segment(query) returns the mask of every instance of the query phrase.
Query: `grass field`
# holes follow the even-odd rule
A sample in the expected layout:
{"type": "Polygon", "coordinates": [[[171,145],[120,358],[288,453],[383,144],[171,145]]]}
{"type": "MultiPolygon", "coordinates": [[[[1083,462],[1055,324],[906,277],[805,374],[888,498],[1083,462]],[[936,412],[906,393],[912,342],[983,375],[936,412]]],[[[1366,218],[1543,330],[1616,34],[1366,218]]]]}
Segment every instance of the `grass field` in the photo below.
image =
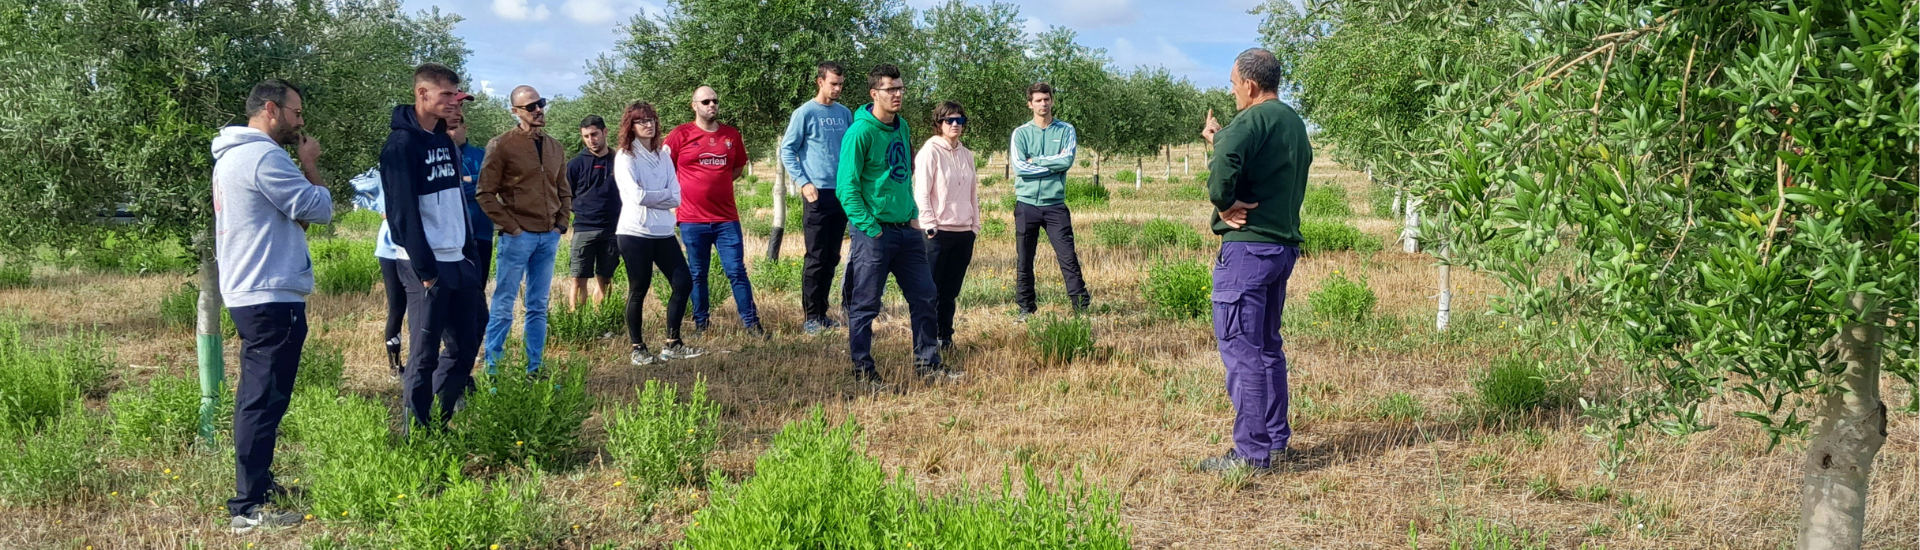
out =
{"type": "MultiPolygon", "coordinates": [[[[906,384],[898,393],[867,394],[847,376],[845,331],[805,337],[795,288],[757,293],[761,317],[777,335],[766,343],[741,334],[731,301],[715,301],[714,330],[692,342],[715,353],[644,370],[627,365],[624,338],[549,343],[549,362],[582,365],[585,389],[595,402],[575,461],[533,475],[522,466],[466,466],[466,471],[512,479],[517,497],[540,500],[549,532],[536,546],[563,548],[655,548],[676,544],[713,496],[698,484],[649,499],[629,487],[606,446],[609,407],[630,405],[648,379],[692,389],[700,377],[720,412],[717,446],[705,466],[736,483],[748,479],[784,423],[806,420],[816,407],[831,421],[854,420],[864,429],[865,449],[889,475],[909,475],[921,494],[937,495],[999,484],[1030,467],[1045,481],[1079,478],[1111,495],[1138,548],[1579,548],[1786,548],[1794,538],[1803,455],[1793,442],[1769,451],[1767,437],[1720,400],[1705,407],[1706,421],[1720,428],[1682,438],[1646,432],[1616,454],[1572,401],[1630,383],[1608,368],[1555,378],[1545,400],[1490,409],[1475,398],[1495,363],[1533,356],[1518,321],[1483,314],[1501,290],[1487,279],[1455,270],[1454,328],[1441,334],[1432,329],[1436,273],[1430,256],[1402,254],[1391,239],[1399,224],[1374,213],[1365,177],[1324,160],[1315,165],[1311,182],[1342,191],[1354,215],[1346,222],[1380,245],[1316,253],[1301,259],[1290,283],[1287,329],[1297,461],[1266,475],[1212,475],[1192,471],[1194,461],[1227,449],[1231,413],[1207,315],[1189,318],[1147,302],[1147,274],[1162,263],[1208,263],[1219,242],[1203,232],[1209,209],[1178,161],[1188,154],[1201,170],[1198,147],[1175,152],[1172,184],[1150,158],[1142,190],[1108,177],[1108,203],[1074,210],[1081,257],[1095,305],[1089,317],[1094,349],[1069,360],[1047,360],[1026,327],[1012,323],[1013,246],[1011,233],[982,237],[963,299],[952,360],[969,371],[963,382],[942,385],[906,384]],[[1374,295],[1372,314],[1320,314],[1310,298],[1331,277],[1364,285],[1374,295]],[[1126,238],[1127,227],[1109,224],[1103,237],[1088,228],[1109,221],[1156,226],[1154,239],[1126,238]],[[1190,247],[1165,229],[1167,221],[1206,237],[1190,247]]],[[[0,548],[262,548],[353,547],[379,527],[352,518],[322,517],[295,529],[243,536],[228,534],[221,505],[233,487],[231,447],[141,454],[103,453],[100,466],[63,498],[0,504],[0,548]]],[[[110,394],[144,388],[154,376],[190,376],[195,360],[192,328],[163,321],[161,303],[190,277],[97,272],[41,265],[28,285],[0,288],[0,304],[29,320],[26,333],[48,335],[78,326],[95,328],[111,362],[102,388],[80,399],[92,411],[106,412],[110,394]]],[[[390,424],[398,423],[397,382],[388,375],[379,336],[385,309],[377,290],[313,295],[309,341],[344,351],[343,392],[386,405],[390,424]]],[[[1899,412],[1873,473],[1868,528],[1869,548],[1912,548],[1920,521],[1920,475],[1914,414],[1899,412]]],[[[905,381],[910,373],[905,308],[892,296],[876,327],[876,354],[888,376],[905,381]]],[[[1043,314],[1067,315],[1059,273],[1044,249],[1037,264],[1043,314]]],[[[1002,199],[1012,188],[1002,180],[982,188],[986,216],[1012,221],[1002,199]]],[[[1915,396],[1888,377],[1888,405],[1903,408],[1915,396]]],[[[282,480],[307,476],[320,467],[296,462],[279,469],[282,480]]],[[[649,298],[648,335],[659,344],[660,304],[649,298]]],[[[1320,305],[1367,303],[1343,287],[1320,305]]],[[[798,258],[803,247],[794,228],[781,256],[798,258]]],[[[237,344],[229,337],[226,354],[231,389],[237,344]]],[[[767,248],[762,236],[749,236],[746,248],[757,256],[767,248]]],[[[1552,323],[1527,329],[1549,336],[1563,329],[1552,323]]],[[[342,228],[335,238],[366,239],[371,236],[342,228]]],[[[998,155],[981,175],[1001,175],[998,155]]],[[[1109,170],[1132,169],[1132,161],[1111,160],[1109,170]]]]}

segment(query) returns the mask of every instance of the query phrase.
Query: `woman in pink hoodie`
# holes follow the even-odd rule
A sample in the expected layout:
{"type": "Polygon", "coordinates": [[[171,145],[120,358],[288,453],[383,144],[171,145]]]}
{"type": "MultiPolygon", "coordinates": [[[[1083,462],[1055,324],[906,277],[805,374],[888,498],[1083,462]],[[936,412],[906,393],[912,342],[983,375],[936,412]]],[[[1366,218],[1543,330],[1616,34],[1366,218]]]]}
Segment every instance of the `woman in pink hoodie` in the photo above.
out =
{"type": "Polygon", "coordinates": [[[967,121],[963,107],[955,101],[943,101],[932,110],[935,134],[920,149],[914,160],[913,191],[918,211],[916,225],[928,235],[927,254],[937,292],[937,337],[942,350],[953,347],[953,322],[956,306],[971,259],[977,234],[980,229],[979,208],[973,153],[959,142],[967,121]]]}

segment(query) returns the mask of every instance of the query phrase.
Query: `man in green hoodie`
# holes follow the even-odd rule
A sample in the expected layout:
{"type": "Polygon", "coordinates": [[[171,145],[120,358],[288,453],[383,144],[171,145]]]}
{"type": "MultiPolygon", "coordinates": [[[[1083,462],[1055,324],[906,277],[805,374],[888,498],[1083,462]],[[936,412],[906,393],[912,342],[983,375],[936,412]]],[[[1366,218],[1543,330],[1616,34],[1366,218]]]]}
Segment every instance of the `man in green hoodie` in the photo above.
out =
{"type": "Polygon", "coordinates": [[[1033,119],[1013,130],[1008,157],[1015,175],[1016,297],[1021,322],[1033,314],[1037,307],[1034,274],[1034,263],[1040,231],[1044,229],[1055,255],[1071,305],[1077,313],[1086,310],[1090,303],[1090,294],[1086,287],[1077,255],[1070,211],[1065,202],[1065,174],[1074,165],[1077,148],[1077,132],[1071,124],[1053,118],[1054,88],[1043,82],[1032,85],[1026,89],[1027,105],[1033,114],[1033,119]]]}
{"type": "Polygon", "coordinates": [[[918,214],[912,191],[912,156],[908,124],[897,115],[903,106],[905,86],[899,70],[889,63],[873,67],[868,76],[871,103],[856,110],[854,120],[842,139],[835,189],[853,229],[847,271],[845,303],[854,376],[877,387],[881,382],[871,351],[872,324],[880,309],[887,275],[893,274],[909,307],[916,373],[925,378],[957,378],[962,373],[942,366],[936,340],[935,288],[926,254],[924,233],[912,226],[918,214]]]}

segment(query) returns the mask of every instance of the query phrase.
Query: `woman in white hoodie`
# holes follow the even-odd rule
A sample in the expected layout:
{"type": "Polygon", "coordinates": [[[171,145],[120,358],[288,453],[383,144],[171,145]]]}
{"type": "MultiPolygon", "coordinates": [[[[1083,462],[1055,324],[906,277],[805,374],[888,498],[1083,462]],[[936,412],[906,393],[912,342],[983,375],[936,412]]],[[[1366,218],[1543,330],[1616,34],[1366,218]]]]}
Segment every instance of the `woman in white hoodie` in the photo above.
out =
{"type": "Polygon", "coordinates": [[[664,146],[656,111],[647,102],[636,102],[625,108],[619,127],[619,150],[614,159],[613,173],[622,205],[616,227],[616,243],[627,271],[629,287],[625,315],[631,349],[630,358],[633,365],[642,366],[668,359],[685,359],[702,355],[702,350],[685,345],[681,338],[681,328],[692,287],[689,269],[674,230],[676,222],[673,210],[680,205],[681,192],[669,150],[664,146]],[[670,282],[671,294],[666,305],[667,324],[665,345],[657,357],[650,352],[642,337],[642,311],[656,265],[670,282]]]}
{"type": "Polygon", "coordinates": [[[974,158],[972,152],[959,142],[967,121],[963,105],[953,101],[943,101],[933,109],[934,135],[920,149],[914,161],[913,193],[918,211],[917,226],[927,234],[927,255],[936,289],[937,336],[940,346],[944,349],[953,347],[953,322],[956,306],[973,253],[977,234],[981,227],[974,158]]]}

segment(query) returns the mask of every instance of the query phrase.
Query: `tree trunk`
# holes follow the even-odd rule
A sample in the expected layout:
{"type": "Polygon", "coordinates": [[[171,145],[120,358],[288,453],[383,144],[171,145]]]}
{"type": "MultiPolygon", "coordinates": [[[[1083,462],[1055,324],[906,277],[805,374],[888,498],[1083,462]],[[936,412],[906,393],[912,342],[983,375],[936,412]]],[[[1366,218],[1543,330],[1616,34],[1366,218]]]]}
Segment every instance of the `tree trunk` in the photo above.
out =
{"type": "Polygon", "coordinates": [[[784,199],[787,180],[786,170],[777,167],[771,191],[773,199],[773,220],[768,241],[767,258],[772,260],[778,261],[784,234],[784,223],[787,218],[787,205],[784,199]]]}
{"type": "Polygon", "coordinates": [[[1165,147],[1165,158],[1166,162],[1164,166],[1163,175],[1163,182],[1171,181],[1171,169],[1172,159],[1171,155],[1173,146],[1169,145],[1165,147]]]}
{"type": "MultiPolygon", "coordinates": [[[[1441,261],[1439,267],[1439,292],[1437,296],[1436,323],[1436,331],[1445,332],[1449,326],[1451,294],[1450,289],[1450,266],[1448,262],[1450,249],[1449,245],[1443,240],[1439,246],[1439,254],[1441,261]]],[[[1443,213],[1442,220],[1446,219],[1443,213]]]]}
{"type": "Polygon", "coordinates": [[[1402,209],[1404,213],[1404,221],[1401,236],[1404,252],[1410,254],[1419,252],[1419,206],[1424,201],[1407,193],[1402,203],[1402,209]]]}
{"type": "Polygon", "coordinates": [[[1005,161],[1003,165],[1004,179],[1010,183],[1012,183],[1011,172],[1011,149],[1005,155],[1005,161]]]}
{"type": "Polygon", "coordinates": [[[201,259],[200,267],[199,296],[196,308],[196,346],[201,397],[199,415],[198,434],[202,443],[211,446],[218,431],[213,421],[218,417],[220,397],[224,382],[224,363],[222,343],[221,311],[223,307],[219,289],[218,265],[213,252],[213,243],[210,232],[199,247],[201,259]]]}
{"type": "Polygon", "coordinates": [[[1190,167],[1189,156],[1183,156],[1181,160],[1183,165],[1183,175],[1191,175],[1190,167]]]}
{"type": "Polygon", "coordinates": [[[1094,159],[1094,169],[1093,184],[1096,186],[1101,186],[1102,157],[1097,151],[1093,151],[1094,159]]]}
{"type": "Polygon", "coordinates": [[[1862,547],[1870,473],[1874,459],[1887,438],[1887,408],[1881,399],[1879,386],[1886,311],[1864,293],[1850,293],[1847,304],[1860,319],[1846,323],[1828,346],[1837,354],[1834,360],[1843,365],[1841,388],[1822,396],[1805,467],[1798,550],[1858,549],[1862,547]]]}
{"type": "Polygon", "coordinates": [[[1144,171],[1143,164],[1143,159],[1139,157],[1136,157],[1135,184],[1135,189],[1137,190],[1141,189],[1141,184],[1143,176],[1142,173],[1144,171]]]}

